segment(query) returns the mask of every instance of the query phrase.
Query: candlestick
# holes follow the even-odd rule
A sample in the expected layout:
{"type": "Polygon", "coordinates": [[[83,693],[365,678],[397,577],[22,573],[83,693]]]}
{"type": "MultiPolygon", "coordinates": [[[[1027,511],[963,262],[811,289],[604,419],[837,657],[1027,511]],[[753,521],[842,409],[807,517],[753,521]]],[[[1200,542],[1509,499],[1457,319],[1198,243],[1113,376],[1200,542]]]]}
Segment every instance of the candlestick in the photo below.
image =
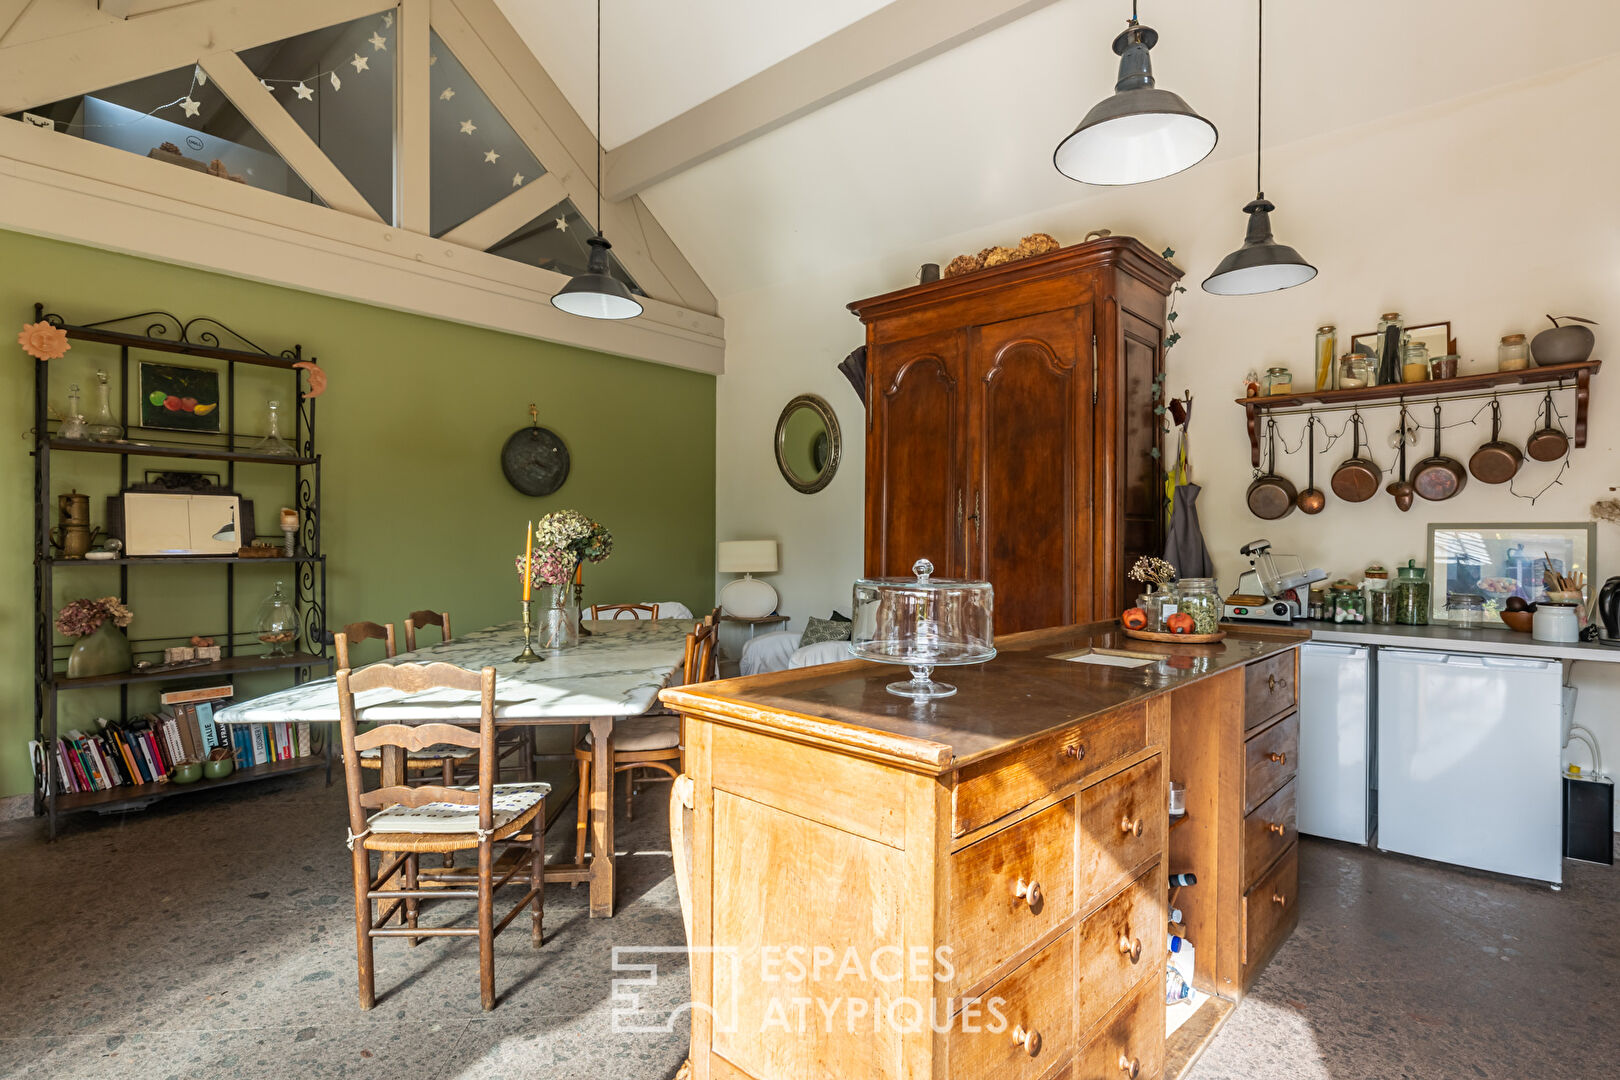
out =
{"type": "Polygon", "coordinates": [[[531,609],[532,605],[530,599],[525,599],[522,603],[522,627],[524,643],[523,650],[512,661],[516,663],[542,662],[545,658],[534,651],[532,647],[532,622],[531,609]]]}
{"type": "Polygon", "coordinates": [[[526,530],[526,538],[524,548],[524,566],[522,588],[522,601],[525,606],[525,624],[528,624],[527,605],[531,602],[532,579],[532,563],[533,521],[529,520],[526,530]]]}

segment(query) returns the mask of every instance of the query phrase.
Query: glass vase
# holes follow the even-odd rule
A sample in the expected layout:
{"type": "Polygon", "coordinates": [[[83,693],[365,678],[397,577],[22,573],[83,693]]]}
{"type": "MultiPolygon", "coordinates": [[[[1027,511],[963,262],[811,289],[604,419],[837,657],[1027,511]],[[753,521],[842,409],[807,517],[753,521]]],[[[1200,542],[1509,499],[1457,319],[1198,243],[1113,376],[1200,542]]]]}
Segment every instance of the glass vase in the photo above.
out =
{"type": "Polygon", "coordinates": [[[270,399],[267,403],[268,429],[266,436],[251,448],[251,452],[269,456],[294,456],[295,448],[282,437],[280,429],[280,402],[270,399]]]}
{"type": "Polygon", "coordinates": [[[268,647],[265,657],[284,657],[293,655],[293,647],[298,635],[297,611],[293,602],[283,591],[283,583],[278,580],[272,593],[261,603],[257,617],[257,635],[259,640],[268,647]]]}
{"type": "Polygon", "coordinates": [[[96,416],[87,426],[87,438],[96,441],[116,441],[122,439],[124,432],[123,428],[117,421],[111,408],[109,380],[106,372],[98,369],[95,374],[97,380],[98,404],[96,416]]]}
{"type": "Polygon", "coordinates": [[[129,670],[132,665],[131,647],[123,632],[109,617],[93,632],[78,639],[69,654],[66,673],[68,678],[81,678],[121,673],[129,670]]]}
{"type": "Polygon", "coordinates": [[[568,649],[578,645],[580,625],[578,600],[572,583],[549,586],[547,603],[538,622],[536,646],[548,650],[568,649]]]}

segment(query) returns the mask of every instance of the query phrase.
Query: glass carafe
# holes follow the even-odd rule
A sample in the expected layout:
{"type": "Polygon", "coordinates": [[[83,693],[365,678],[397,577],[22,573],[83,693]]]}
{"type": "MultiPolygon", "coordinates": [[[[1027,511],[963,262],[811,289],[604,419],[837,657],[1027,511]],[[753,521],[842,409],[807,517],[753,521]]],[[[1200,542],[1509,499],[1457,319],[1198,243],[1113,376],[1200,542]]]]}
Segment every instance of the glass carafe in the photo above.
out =
{"type": "Polygon", "coordinates": [[[81,440],[87,438],[87,424],[81,408],[80,387],[76,384],[71,384],[67,400],[67,409],[57,434],[59,439],[81,440]]]}
{"type": "Polygon", "coordinates": [[[295,448],[281,436],[279,425],[280,402],[271,399],[267,403],[268,417],[268,433],[262,440],[251,448],[251,452],[264,455],[283,456],[294,456],[295,448]]]}
{"type": "Polygon", "coordinates": [[[277,580],[273,592],[261,603],[257,618],[257,634],[260,641],[268,646],[265,656],[274,657],[293,656],[293,646],[297,637],[297,611],[292,601],[283,591],[283,582],[277,580]]]}
{"type": "Polygon", "coordinates": [[[110,402],[110,391],[108,375],[104,370],[97,370],[95,374],[98,384],[98,406],[96,415],[87,426],[87,438],[96,441],[116,441],[122,439],[124,430],[114,417],[110,402]]]}

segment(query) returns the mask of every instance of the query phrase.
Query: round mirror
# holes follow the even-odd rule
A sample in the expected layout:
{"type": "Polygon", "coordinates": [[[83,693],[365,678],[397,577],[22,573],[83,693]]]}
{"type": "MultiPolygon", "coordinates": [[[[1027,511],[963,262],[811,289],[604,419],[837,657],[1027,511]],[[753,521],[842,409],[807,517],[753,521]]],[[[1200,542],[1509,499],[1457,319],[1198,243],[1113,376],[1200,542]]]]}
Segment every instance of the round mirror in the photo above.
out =
{"type": "Polygon", "coordinates": [[[800,395],[788,403],[778,421],[775,438],[776,459],[783,476],[792,487],[803,493],[815,493],[825,488],[837,471],[841,453],[841,437],[836,417],[831,407],[817,395],[800,395]]]}

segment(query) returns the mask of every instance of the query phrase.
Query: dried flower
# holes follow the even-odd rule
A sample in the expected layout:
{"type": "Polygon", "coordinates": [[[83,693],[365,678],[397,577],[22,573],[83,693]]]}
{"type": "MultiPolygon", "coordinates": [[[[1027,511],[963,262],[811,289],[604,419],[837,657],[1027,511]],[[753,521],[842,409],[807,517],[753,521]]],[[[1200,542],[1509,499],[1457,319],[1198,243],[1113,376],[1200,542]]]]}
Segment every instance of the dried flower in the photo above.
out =
{"type": "Polygon", "coordinates": [[[127,627],[133,619],[133,613],[115,595],[96,599],[78,599],[67,604],[57,615],[55,625],[57,632],[66,637],[84,637],[98,630],[104,622],[111,620],[118,628],[127,627]]]}
{"type": "MultiPolygon", "coordinates": [[[[606,527],[576,511],[566,510],[547,514],[536,523],[532,553],[531,580],[532,585],[560,585],[572,580],[576,567],[583,561],[601,562],[612,553],[613,536],[606,527]]],[[[515,560],[515,567],[521,579],[525,557],[520,553],[515,560]]]]}
{"type": "Polygon", "coordinates": [[[40,360],[49,360],[61,357],[71,348],[65,330],[46,321],[24,325],[17,338],[19,345],[30,355],[40,360]]]}
{"type": "Polygon", "coordinates": [[[1133,580],[1146,584],[1163,585],[1176,580],[1177,572],[1173,565],[1160,558],[1142,555],[1134,564],[1128,575],[1133,580]]]}

